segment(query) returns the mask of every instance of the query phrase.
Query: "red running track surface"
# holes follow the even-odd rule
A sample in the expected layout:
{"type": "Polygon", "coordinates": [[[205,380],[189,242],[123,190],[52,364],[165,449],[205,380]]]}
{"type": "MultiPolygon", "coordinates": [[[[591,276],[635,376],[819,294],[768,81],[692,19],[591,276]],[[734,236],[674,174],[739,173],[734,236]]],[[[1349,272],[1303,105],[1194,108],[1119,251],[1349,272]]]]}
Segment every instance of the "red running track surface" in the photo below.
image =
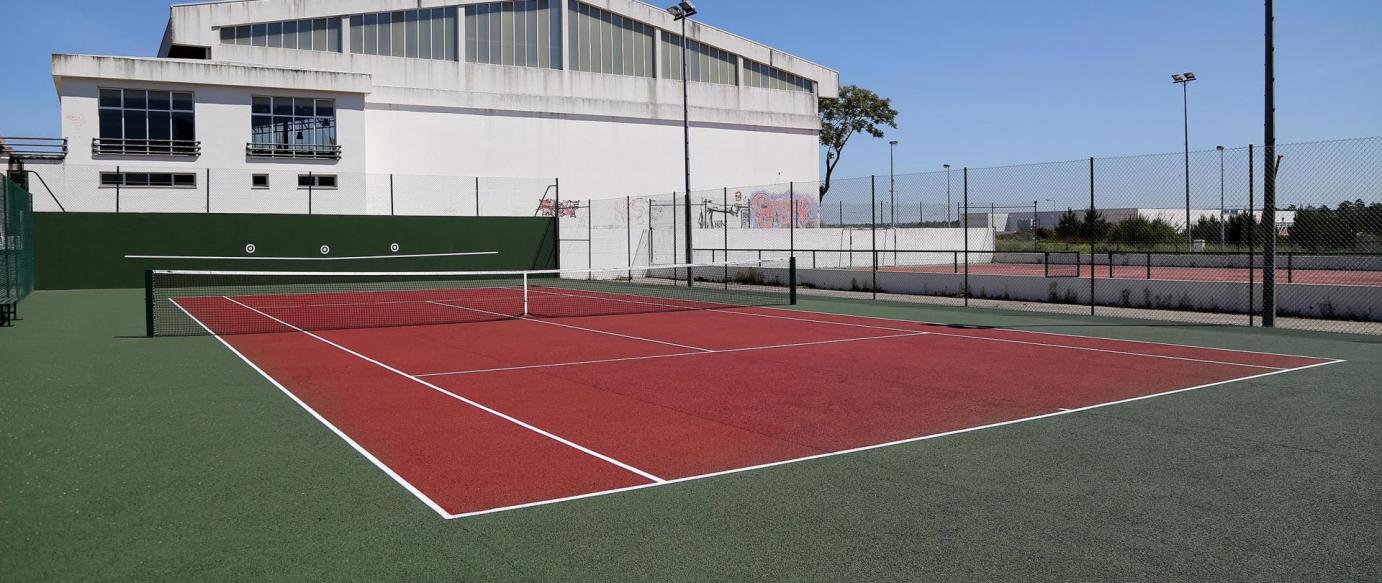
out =
{"type": "MultiPolygon", "coordinates": [[[[929,324],[762,308],[518,320],[514,319],[460,324],[223,336],[222,340],[342,434],[442,516],[457,517],[641,487],[832,454],[1327,363],[1323,359],[1002,330],[960,329],[929,324]]],[[[179,302],[192,315],[240,309],[263,318],[276,317],[273,301],[247,297],[232,305],[224,298],[188,298],[179,302]]]]}

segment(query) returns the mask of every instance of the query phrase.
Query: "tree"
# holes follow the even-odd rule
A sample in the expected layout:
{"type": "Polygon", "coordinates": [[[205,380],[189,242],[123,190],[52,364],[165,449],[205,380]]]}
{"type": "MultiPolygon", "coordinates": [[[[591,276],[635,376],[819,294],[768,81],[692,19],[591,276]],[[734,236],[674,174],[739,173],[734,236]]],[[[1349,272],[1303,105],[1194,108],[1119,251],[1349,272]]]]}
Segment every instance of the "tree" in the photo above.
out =
{"type": "Polygon", "coordinates": [[[1072,209],[1067,209],[1067,212],[1061,216],[1055,229],[1055,234],[1057,238],[1068,242],[1077,239],[1083,229],[1083,222],[1079,215],[1072,209]]]}
{"type": "Polygon", "coordinates": [[[1097,209],[1091,208],[1086,210],[1083,222],[1082,233],[1085,239],[1092,243],[1101,240],[1106,239],[1112,229],[1107,221],[1097,209]]]}
{"type": "Polygon", "coordinates": [[[820,137],[821,144],[827,149],[825,179],[820,188],[820,196],[822,201],[831,187],[831,177],[842,156],[843,151],[851,138],[857,133],[865,133],[875,138],[885,137],[883,126],[897,128],[896,122],[897,112],[892,108],[890,99],[883,98],[872,91],[853,85],[842,87],[838,99],[819,99],[819,113],[822,127],[820,137]]]}
{"type": "Polygon", "coordinates": [[[1113,226],[1109,236],[1111,240],[1119,243],[1131,245],[1176,243],[1183,239],[1181,232],[1167,222],[1159,218],[1152,220],[1139,216],[1133,216],[1120,221],[1113,226]]]}

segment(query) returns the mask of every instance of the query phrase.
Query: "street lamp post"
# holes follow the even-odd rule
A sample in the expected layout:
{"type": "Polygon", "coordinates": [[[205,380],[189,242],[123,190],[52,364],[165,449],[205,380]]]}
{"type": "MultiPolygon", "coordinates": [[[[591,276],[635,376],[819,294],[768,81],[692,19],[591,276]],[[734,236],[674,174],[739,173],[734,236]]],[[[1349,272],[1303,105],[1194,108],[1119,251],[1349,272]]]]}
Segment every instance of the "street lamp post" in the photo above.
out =
{"type": "Polygon", "coordinates": [[[1220,241],[1221,249],[1226,246],[1226,223],[1225,194],[1225,168],[1224,157],[1225,147],[1221,145],[1216,147],[1220,158],[1220,183],[1221,188],[1220,221],[1220,241]]]}
{"type": "Polygon", "coordinates": [[[1188,83],[1198,80],[1193,72],[1187,72],[1183,74],[1172,74],[1173,83],[1182,86],[1183,92],[1185,163],[1185,223],[1187,251],[1191,251],[1193,247],[1193,239],[1190,208],[1190,176],[1188,118],[1188,83]]]}
{"type": "Polygon", "coordinates": [[[946,188],[946,193],[947,197],[946,202],[946,225],[948,229],[951,225],[951,216],[950,212],[951,200],[951,164],[943,164],[946,174],[947,179],[946,188]]]}
{"type": "MultiPolygon", "coordinates": [[[[693,263],[693,250],[691,230],[692,226],[690,197],[691,187],[690,155],[689,142],[689,68],[687,58],[687,21],[698,12],[694,5],[689,1],[683,0],[675,6],[670,7],[666,10],[678,21],[682,23],[681,52],[683,88],[683,110],[685,173],[684,226],[686,230],[687,240],[685,261],[688,266],[693,263]]],[[[688,286],[694,285],[694,277],[689,266],[687,271],[688,279],[688,286]]]]}
{"type": "Polygon", "coordinates": [[[895,186],[895,152],[896,146],[900,143],[896,140],[889,141],[890,147],[890,190],[891,212],[891,221],[895,229],[897,219],[896,214],[897,204],[895,186]]]}

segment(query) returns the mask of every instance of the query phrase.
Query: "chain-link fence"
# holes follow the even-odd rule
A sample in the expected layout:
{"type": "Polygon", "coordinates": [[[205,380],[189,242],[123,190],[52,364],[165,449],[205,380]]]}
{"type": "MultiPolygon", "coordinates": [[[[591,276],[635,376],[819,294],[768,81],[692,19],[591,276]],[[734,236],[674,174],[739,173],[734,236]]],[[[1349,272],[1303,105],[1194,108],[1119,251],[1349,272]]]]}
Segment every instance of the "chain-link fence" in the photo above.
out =
{"type": "Polygon", "coordinates": [[[835,180],[824,192],[818,183],[788,183],[613,200],[569,203],[572,216],[563,221],[563,266],[613,267],[685,263],[687,240],[695,263],[798,257],[802,287],[827,293],[956,304],[1236,325],[1262,325],[1264,316],[1275,326],[1382,334],[1382,138],[1278,146],[1272,160],[1279,172],[1274,213],[1263,210],[1267,154],[1253,146],[1183,153],[1108,158],[835,180]],[[688,207],[692,221],[689,233],[683,225],[688,207]]]}
{"type": "Polygon", "coordinates": [[[540,215],[559,196],[556,178],[504,178],[336,172],[327,167],[320,169],[177,168],[133,165],[30,164],[29,169],[38,212],[214,213],[439,216],[531,217],[540,215]]]}
{"type": "Polygon", "coordinates": [[[32,211],[32,202],[29,192],[6,176],[0,175],[0,326],[9,325],[17,318],[17,305],[34,290],[34,253],[32,211]]]}

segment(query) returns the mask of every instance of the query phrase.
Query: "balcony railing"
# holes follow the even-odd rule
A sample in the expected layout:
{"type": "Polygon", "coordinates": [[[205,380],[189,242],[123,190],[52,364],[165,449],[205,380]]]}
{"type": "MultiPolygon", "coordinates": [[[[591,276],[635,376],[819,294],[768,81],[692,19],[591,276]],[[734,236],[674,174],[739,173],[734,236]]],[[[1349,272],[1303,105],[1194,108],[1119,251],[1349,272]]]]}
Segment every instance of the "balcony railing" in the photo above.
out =
{"type": "Polygon", "coordinates": [[[94,138],[93,143],[93,155],[151,156],[199,157],[201,153],[201,141],[181,140],[116,139],[94,138]]]}
{"type": "Polygon", "coordinates": [[[62,160],[66,158],[67,152],[67,140],[62,138],[0,137],[0,157],[5,157],[22,160],[62,160]]]}
{"type": "Polygon", "coordinates": [[[342,150],[340,145],[281,144],[257,143],[248,143],[246,147],[247,157],[254,158],[332,160],[340,160],[342,150]]]}

